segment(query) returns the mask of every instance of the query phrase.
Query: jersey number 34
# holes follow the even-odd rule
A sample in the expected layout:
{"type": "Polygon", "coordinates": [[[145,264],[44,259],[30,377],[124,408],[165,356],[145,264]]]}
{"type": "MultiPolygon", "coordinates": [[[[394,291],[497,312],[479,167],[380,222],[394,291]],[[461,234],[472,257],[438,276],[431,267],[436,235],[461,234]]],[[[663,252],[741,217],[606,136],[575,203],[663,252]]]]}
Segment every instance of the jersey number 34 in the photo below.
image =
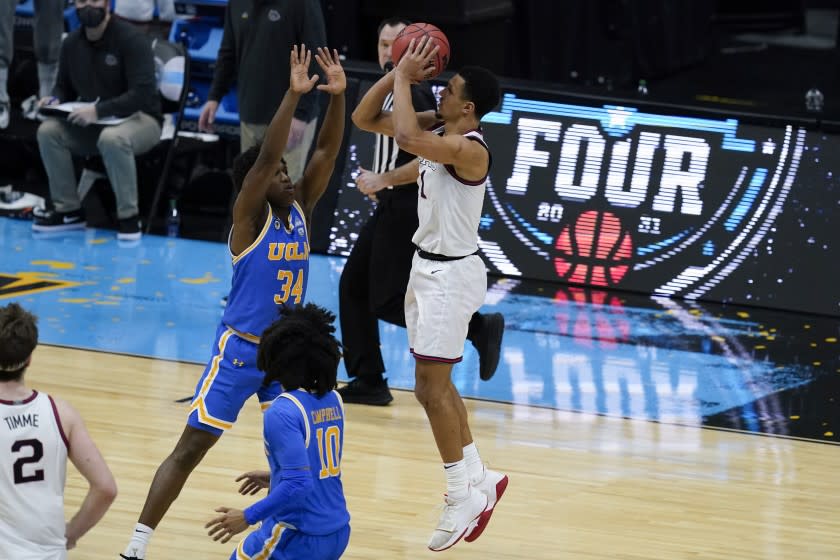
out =
{"type": "Polygon", "coordinates": [[[277,280],[281,282],[281,292],[274,295],[274,303],[278,305],[285,304],[291,295],[294,299],[294,304],[299,304],[302,298],[304,273],[304,269],[299,269],[296,275],[291,271],[280,269],[277,274],[277,280]]]}

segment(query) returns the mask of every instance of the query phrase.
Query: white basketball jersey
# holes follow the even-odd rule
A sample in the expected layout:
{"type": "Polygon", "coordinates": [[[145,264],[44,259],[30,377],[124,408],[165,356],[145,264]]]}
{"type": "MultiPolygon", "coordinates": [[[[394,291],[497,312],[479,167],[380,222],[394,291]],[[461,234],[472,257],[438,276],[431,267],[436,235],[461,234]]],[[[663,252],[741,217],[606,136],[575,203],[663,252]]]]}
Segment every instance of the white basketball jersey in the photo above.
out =
{"type": "Polygon", "coordinates": [[[20,560],[57,560],[66,558],[64,503],[63,496],[66,476],[67,444],[53,401],[47,394],[34,392],[33,396],[23,401],[15,402],[0,400],[0,558],[20,560]]]}
{"type": "MultiPolygon", "coordinates": [[[[418,180],[418,210],[419,226],[412,239],[414,244],[427,252],[453,257],[467,256],[478,250],[478,228],[482,212],[487,176],[478,181],[468,181],[457,176],[454,166],[427,160],[421,157],[418,180]]],[[[467,138],[478,142],[487,148],[480,130],[471,130],[463,135],[467,138]]],[[[433,132],[443,135],[443,126],[433,132]]]]}

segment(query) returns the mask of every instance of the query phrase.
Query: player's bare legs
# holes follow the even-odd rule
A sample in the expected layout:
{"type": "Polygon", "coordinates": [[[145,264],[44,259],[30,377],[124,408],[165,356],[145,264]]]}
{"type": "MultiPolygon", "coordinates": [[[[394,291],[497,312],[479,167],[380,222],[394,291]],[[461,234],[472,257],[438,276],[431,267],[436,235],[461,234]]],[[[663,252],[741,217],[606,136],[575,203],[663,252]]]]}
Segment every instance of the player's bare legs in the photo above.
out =
{"type": "Polygon", "coordinates": [[[486,518],[471,532],[464,537],[466,541],[471,542],[478,538],[484,530],[496,504],[505,491],[508,484],[508,475],[489,469],[482,461],[473,440],[468,423],[468,413],[463,400],[454,385],[450,382],[451,393],[460,417],[461,429],[461,439],[463,447],[463,454],[471,487],[478,490],[488,498],[488,503],[486,507],[486,518]]]}
{"type": "MultiPolygon", "coordinates": [[[[417,359],[415,373],[416,382],[414,392],[417,399],[426,411],[441,458],[446,463],[452,463],[463,459],[462,429],[462,414],[456,401],[453,397],[457,392],[451,382],[452,364],[417,359]]],[[[459,406],[463,408],[464,424],[466,424],[466,411],[461,401],[459,406]]],[[[468,434],[470,428],[465,426],[468,434]]]]}
{"type": "Polygon", "coordinates": [[[428,546],[431,550],[438,551],[447,549],[472,532],[490,515],[486,512],[489,501],[485,495],[471,487],[464,455],[463,439],[465,435],[471,442],[465,407],[451,381],[452,364],[417,359],[415,373],[415,396],[425,410],[446,472],[447,486],[446,505],[428,546]]]}
{"type": "Polygon", "coordinates": [[[450,378],[449,386],[452,400],[458,413],[460,428],[460,440],[462,449],[468,445],[473,443],[472,435],[468,423],[468,415],[466,407],[463,400],[450,378]]]}
{"type": "Polygon", "coordinates": [[[154,477],[139,519],[140,523],[155,528],[161,520],[179,494],[189,476],[212,446],[217,442],[220,436],[190,426],[186,426],[179,440],[171,454],[161,463],[154,477]]]}
{"type": "MultiPolygon", "coordinates": [[[[151,529],[155,529],[179,494],[191,473],[201,461],[207,452],[218,440],[220,436],[191,426],[186,426],[172,453],[163,461],[157,470],[151,485],[137,524],[151,529]]],[[[141,560],[145,557],[145,548],[151,535],[138,528],[121,558],[141,560]]]]}

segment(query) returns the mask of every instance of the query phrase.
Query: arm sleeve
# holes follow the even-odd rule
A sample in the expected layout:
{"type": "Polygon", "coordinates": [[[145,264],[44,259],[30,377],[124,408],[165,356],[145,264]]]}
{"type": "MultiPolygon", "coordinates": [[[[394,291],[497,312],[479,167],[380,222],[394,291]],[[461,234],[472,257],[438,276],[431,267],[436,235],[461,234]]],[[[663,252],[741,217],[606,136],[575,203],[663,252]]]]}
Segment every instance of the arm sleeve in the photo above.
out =
{"type": "Polygon", "coordinates": [[[154,56],[149,42],[146,36],[138,33],[129,36],[123,46],[123,52],[127,86],[127,91],[116,97],[100,102],[97,106],[97,113],[100,118],[111,116],[125,117],[142,110],[148,110],[150,99],[157,99],[157,91],[154,62],[154,56]]]}
{"type": "MultiPolygon", "coordinates": [[[[296,28],[299,39],[296,43],[304,43],[313,53],[311,70],[323,78],[322,71],[314,58],[317,47],[327,47],[325,24],[320,2],[316,0],[301,0],[297,15],[296,28]]],[[[302,96],[295,113],[294,118],[308,122],[317,116],[318,108],[318,100],[321,92],[314,88],[310,94],[302,96]]]]}
{"type": "Polygon", "coordinates": [[[294,404],[283,399],[279,399],[266,413],[264,435],[275,464],[282,465],[279,482],[275,484],[266,497],[244,510],[245,520],[252,525],[271,516],[281,516],[297,509],[314,484],[309,466],[302,416],[294,404]]]}
{"type": "Polygon", "coordinates": [[[208,100],[219,101],[228,93],[235,79],[236,73],[236,58],[235,37],[232,22],[231,8],[229,4],[225,12],[224,28],[221,42],[213,75],[213,80],[208,95],[208,100]]]}

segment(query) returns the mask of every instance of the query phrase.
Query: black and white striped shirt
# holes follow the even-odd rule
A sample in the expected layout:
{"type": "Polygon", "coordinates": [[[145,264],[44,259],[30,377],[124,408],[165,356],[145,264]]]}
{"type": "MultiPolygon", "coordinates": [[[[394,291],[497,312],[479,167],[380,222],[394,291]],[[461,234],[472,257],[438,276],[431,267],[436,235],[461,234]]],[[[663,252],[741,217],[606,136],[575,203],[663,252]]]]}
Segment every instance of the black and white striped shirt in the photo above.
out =
{"type": "MultiPolygon", "coordinates": [[[[379,174],[393,170],[397,167],[396,163],[401,150],[398,147],[394,138],[389,136],[377,133],[375,143],[374,159],[372,171],[379,174]]],[[[393,92],[389,92],[382,105],[382,111],[393,111],[393,92]]]]}

